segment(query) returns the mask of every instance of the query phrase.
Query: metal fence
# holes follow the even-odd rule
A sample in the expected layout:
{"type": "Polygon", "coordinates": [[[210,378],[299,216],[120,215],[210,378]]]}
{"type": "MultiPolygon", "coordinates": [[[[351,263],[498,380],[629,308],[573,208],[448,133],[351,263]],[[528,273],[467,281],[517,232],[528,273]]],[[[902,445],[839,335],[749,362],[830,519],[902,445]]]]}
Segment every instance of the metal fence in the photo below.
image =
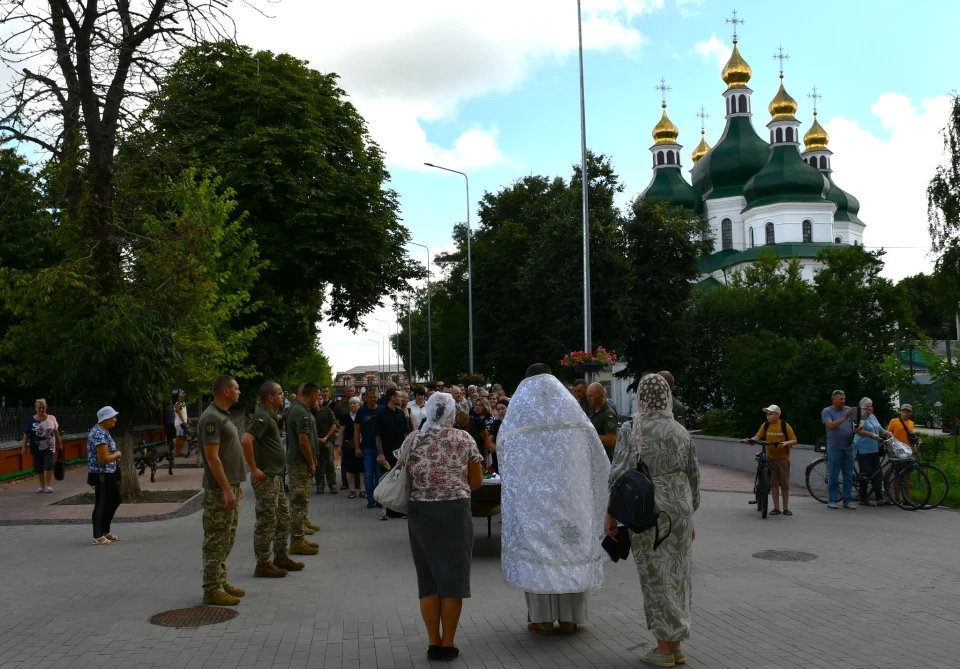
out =
{"type": "MultiPolygon", "coordinates": [[[[57,420],[61,434],[83,433],[89,431],[97,422],[97,409],[83,406],[49,406],[48,414],[55,416],[57,420]]],[[[32,406],[0,408],[0,442],[21,440],[27,419],[35,414],[32,406]]],[[[136,417],[135,424],[150,424],[158,422],[156,417],[148,412],[141,412],[136,417]]]]}

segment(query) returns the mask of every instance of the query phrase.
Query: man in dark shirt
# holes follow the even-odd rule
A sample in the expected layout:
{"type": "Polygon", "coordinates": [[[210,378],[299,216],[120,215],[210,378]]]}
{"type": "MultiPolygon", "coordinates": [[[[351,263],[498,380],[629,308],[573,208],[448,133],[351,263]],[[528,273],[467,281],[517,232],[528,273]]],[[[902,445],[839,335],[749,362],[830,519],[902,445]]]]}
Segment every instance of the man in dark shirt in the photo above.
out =
{"type": "Polygon", "coordinates": [[[587,385],[586,381],[582,379],[578,379],[573,384],[571,392],[580,405],[584,412],[588,412],[589,408],[586,395],[587,395],[587,385]]]}
{"type": "Polygon", "coordinates": [[[612,462],[614,447],[616,443],[618,428],[618,417],[616,412],[606,400],[606,391],[603,385],[595,382],[589,385],[586,392],[586,397],[588,405],[587,415],[597,432],[609,458],[612,462]]]}
{"type": "MultiPolygon", "coordinates": [[[[390,388],[385,393],[386,406],[382,408],[376,418],[376,425],[378,448],[378,452],[382,454],[390,468],[396,466],[397,459],[393,452],[400,449],[406,436],[410,429],[409,422],[405,413],[400,407],[401,403],[401,396],[396,388],[390,388]]],[[[400,514],[387,509],[380,513],[380,520],[386,520],[390,517],[403,517],[405,514],[400,514]]]]}
{"type": "Polygon", "coordinates": [[[364,397],[365,403],[356,414],[354,429],[354,441],[357,457],[362,457],[363,461],[367,499],[367,508],[373,508],[377,505],[373,498],[373,492],[379,482],[380,474],[380,469],[379,465],[386,461],[380,449],[381,445],[377,439],[376,418],[381,408],[378,404],[378,391],[374,388],[368,388],[364,397]]]}

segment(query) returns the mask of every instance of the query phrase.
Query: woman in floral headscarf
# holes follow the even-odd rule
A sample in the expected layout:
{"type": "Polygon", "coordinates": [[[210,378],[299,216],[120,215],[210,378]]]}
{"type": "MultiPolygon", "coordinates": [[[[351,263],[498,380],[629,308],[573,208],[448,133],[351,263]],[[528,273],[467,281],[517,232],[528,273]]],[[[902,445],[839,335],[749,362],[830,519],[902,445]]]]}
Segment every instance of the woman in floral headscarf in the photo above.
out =
{"type": "MultiPolygon", "coordinates": [[[[689,433],[675,421],[672,410],[673,400],[669,386],[663,377],[652,373],[639,382],[637,410],[631,422],[625,423],[618,433],[610,479],[611,488],[620,476],[636,465],[640,454],[648,469],[655,491],[658,508],[672,518],[672,532],[657,550],[653,550],[654,532],[631,534],[631,545],[641,582],[647,624],[657,640],[657,646],[641,659],[645,662],[659,666],[674,666],[685,661],[680,641],[691,636],[691,548],[695,533],[692,520],[700,502],[699,473],[694,442],[689,433]]],[[[608,534],[616,534],[616,521],[607,514],[606,529],[608,534]]]]}

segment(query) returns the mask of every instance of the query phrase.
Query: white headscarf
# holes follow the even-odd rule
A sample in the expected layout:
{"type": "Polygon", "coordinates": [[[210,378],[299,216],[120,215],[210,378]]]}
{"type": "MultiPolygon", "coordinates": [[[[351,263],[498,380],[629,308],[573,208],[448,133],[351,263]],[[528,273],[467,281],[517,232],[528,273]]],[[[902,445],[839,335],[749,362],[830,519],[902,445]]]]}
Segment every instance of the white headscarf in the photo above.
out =
{"type": "Polygon", "coordinates": [[[425,407],[426,417],[426,421],[423,426],[422,430],[439,429],[452,423],[456,414],[456,404],[451,394],[443,392],[435,392],[427,401],[425,407]]]}

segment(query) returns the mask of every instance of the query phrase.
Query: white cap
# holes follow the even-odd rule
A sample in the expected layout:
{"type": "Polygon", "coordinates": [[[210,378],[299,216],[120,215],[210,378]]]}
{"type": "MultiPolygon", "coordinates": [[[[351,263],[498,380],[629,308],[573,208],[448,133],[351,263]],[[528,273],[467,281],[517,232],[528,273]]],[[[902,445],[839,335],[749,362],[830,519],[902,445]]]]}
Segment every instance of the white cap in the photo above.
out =
{"type": "Polygon", "coordinates": [[[765,413],[772,413],[781,414],[781,410],[780,407],[772,403],[770,406],[763,409],[762,411],[765,413]]]}
{"type": "Polygon", "coordinates": [[[118,415],[118,413],[113,407],[109,406],[105,406],[99,410],[97,414],[98,422],[102,422],[118,415]]]}

